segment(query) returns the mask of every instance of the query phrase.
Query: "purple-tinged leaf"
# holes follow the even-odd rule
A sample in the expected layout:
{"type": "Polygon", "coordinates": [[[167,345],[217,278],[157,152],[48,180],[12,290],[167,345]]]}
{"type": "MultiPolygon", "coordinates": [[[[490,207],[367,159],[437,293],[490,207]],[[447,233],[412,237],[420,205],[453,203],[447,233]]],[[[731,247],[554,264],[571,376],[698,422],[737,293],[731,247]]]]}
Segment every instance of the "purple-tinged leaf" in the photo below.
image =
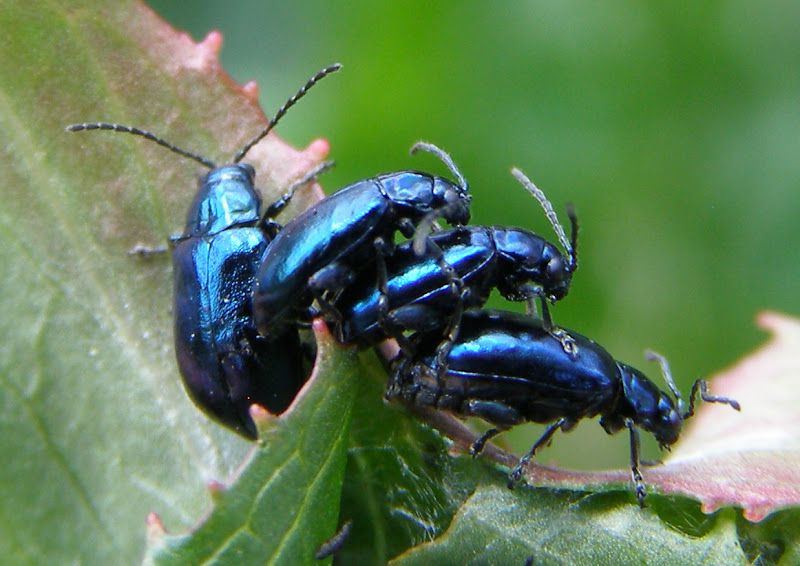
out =
{"type": "MultiPolygon", "coordinates": [[[[741,506],[748,521],[760,521],[775,510],[800,504],[800,387],[800,321],[779,313],[763,313],[758,318],[758,324],[773,334],[772,338],[758,350],[709,380],[711,394],[737,399],[743,409],[739,412],[724,404],[698,402],[695,416],[689,420],[681,438],[664,465],[641,468],[649,492],[689,496],[700,501],[704,512],[711,513],[724,506],[741,506]]],[[[528,466],[526,477],[530,485],[601,491],[630,486],[629,470],[590,472],[566,470],[534,463],[528,466]]],[[[441,412],[412,409],[455,441],[454,452],[466,452],[476,435],[461,422],[441,412]]],[[[507,467],[513,467],[519,458],[488,444],[484,454],[507,467]]]]}
{"type": "Polygon", "coordinates": [[[732,505],[743,507],[745,518],[758,522],[775,510],[800,504],[800,367],[800,320],[775,312],[763,312],[757,318],[758,325],[772,334],[770,340],[759,349],[711,379],[711,393],[737,399],[743,407],[740,414],[722,405],[704,404],[693,419],[665,465],[649,471],[649,481],[666,493],[679,493],[700,499],[705,511],[710,513],[723,506],[732,505]]]}

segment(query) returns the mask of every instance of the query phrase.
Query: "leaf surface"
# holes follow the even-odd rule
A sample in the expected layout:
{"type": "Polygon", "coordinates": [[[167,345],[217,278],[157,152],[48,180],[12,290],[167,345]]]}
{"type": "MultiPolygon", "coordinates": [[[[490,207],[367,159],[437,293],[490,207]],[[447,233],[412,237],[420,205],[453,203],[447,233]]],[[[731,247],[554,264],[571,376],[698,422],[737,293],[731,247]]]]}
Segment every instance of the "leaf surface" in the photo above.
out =
{"type": "Polygon", "coordinates": [[[300,393],[291,407],[277,419],[261,410],[253,412],[259,431],[259,447],[253,451],[229,486],[213,485],[214,507],[198,526],[186,535],[166,535],[157,517],[151,517],[151,535],[146,562],[156,564],[218,563],[223,564],[261,563],[267,561],[280,564],[313,563],[315,550],[336,531],[350,420],[356,387],[354,351],[339,348],[320,322],[316,333],[319,362],[311,379],[300,393]]]}
{"type": "MultiPolygon", "coordinates": [[[[181,229],[203,167],[134,136],[110,133],[65,133],[66,124],[102,120],[126,123],[148,129],[181,146],[222,162],[266,124],[252,86],[239,87],[220,69],[217,56],[222,36],[213,32],[199,45],[162,22],[147,8],[136,2],[39,3],[35,10],[26,2],[8,1],[0,11],[0,169],[4,203],[0,211],[0,299],[3,305],[0,331],[0,448],[5,456],[0,471],[0,555],[22,563],[135,562],[142,557],[147,513],[157,511],[171,532],[190,527],[210,504],[205,484],[229,477],[245,456],[250,445],[211,422],[196,409],[183,391],[173,354],[171,265],[167,254],[145,260],[127,255],[135,245],[159,246],[181,229]]],[[[328,144],[319,141],[300,153],[269,135],[247,158],[258,170],[256,181],[268,202],[326,154],[328,144]]],[[[320,196],[312,191],[301,191],[289,214],[320,196]]],[[[291,93],[274,94],[281,101],[291,93]]]]}

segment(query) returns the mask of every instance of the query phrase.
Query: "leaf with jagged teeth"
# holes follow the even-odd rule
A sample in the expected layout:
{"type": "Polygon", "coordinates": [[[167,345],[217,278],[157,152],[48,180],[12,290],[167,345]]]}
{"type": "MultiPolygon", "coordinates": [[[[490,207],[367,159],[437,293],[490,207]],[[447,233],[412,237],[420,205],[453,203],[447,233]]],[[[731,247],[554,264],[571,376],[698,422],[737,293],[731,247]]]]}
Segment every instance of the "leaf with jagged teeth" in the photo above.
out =
{"type": "Polygon", "coordinates": [[[466,454],[476,435],[462,423],[441,412],[406,408],[380,411],[379,386],[359,395],[342,513],[344,517],[370,515],[370,522],[353,533],[342,553],[353,562],[366,556],[377,562],[395,558],[398,563],[473,562],[502,563],[524,562],[524,556],[567,556],[570,563],[627,562],[699,563],[715,555],[713,562],[736,563],[768,553],[794,564],[800,553],[800,533],[796,499],[790,499],[800,482],[790,479],[797,473],[793,455],[798,436],[792,427],[799,388],[793,385],[797,378],[800,322],[768,313],[758,320],[776,334],[767,346],[711,380],[710,389],[715,394],[736,398],[742,404],[742,413],[725,406],[701,403],[672,454],[680,464],[699,445],[700,453],[693,456],[697,469],[688,471],[669,460],[665,465],[642,468],[648,488],[648,509],[640,510],[631,491],[630,472],[624,469],[607,472],[572,471],[533,463],[527,475],[530,487],[520,486],[513,493],[505,490],[505,477],[518,458],[490,444],[477,462],[466,454]],[[684,494],[703,500],[725,492],[714,479],[718,466],[728,470],[724,473],[745,481],[750,487],[724,504],[744,507],[747,520],[760,520],[765,509],[746,505],[758,486],[772,513],[757,526],[742,520],[734,508],[707,515],[712,509],[680,496],[684,494]],[[734,474],[742,456],[736,452],[767,444],[766,438],[783,439],[780,445],[771,445],[773,469],[744,466],[734,474]],[[405,417],[412,412],[447,435],[449,444],[413,427],[405,417]],[[680,481],[693,487],[689,491],[669,490],[669,483],[680,481]],[[502,464],[501,469],[487,470],[490,460],[502,464]],[[397,548],[412,548],[397,558],[397,548]],[[701,451],[706,445],[714,447],[707,455],[701,451]],[[755,444],[741,441],[752,434],[755,444]],[[391,485],[393,489],[365,488],[391,485]]]}
{"type": "MultiPolygon", "coordinates": [[[[0,282],[3,312],[0,322],[0,436],[4,456],[0,472],[0,517],[0,557],[10,563],[133,563],[141,559],[147,512],[157,511],[170,530],[181,531],[195,523],[210,502],[205,486],[210,478],[227,478],[239,465],[252,445],[211,421],[195,407],[183,390],[173,351],[172,272],[168,253],[144,259],[127,255],[136,244],[157,247],[182,228],[203,168],[139,137],[105,132],[65,133],[66,124],[106,119],[149,129],[180,146],[222,162],[267,123],[254,97],[257,89],[240,87],[221,69],[218,59],[222,36],[215,32],[199,43],[164,23],[140,2],[56,2],[31,4],[20,0],[8,0],[0,8],[0,164],[2,183],[0,282]]],[[[320,141],[299,152],[270,134],[246,158],[257,169],[256,184],[267,203],[282,193],[291,181],[326,157],[328,142],[320,141]]],[[[321,197],[318,188],[299,191],[281,222],[321,197]]],[[[263,85],[275,108],[292,92],[263,85]]],[[[287,69],[287,77],[302,83],[314,69],[287,69]]]]}
{"type": "Polygon", "coordinates": [[[770,341],[712,379],[712,394],[738,399],[742,407],[741,413],[729,410],[723,406],[707,404],[689,424],[681,439],[663,466],[654,471],[654,480],[663,492],[685,494],[700,499],[706,512],[710,513],[724,506],[742,507],[746,518],[752,521],[760,521],[778,509],[800,505],[800,431],[799,425],[800,384],[800,319],[772,312],[763,312],[757,318],[759,326],[771,333],[770,341]]]}
{"type": "Polygon", "coordinates": [[[202,563],[234,555],[238,563],[259,563],[282,556],[301,562],[310,560],[318,546],[336,532],[341,487],[343,478],[352,408],[356,387],[355,351],[337,346],[323,324],[317,320],[314,325],[318,349],[317,363],[311,377],[290,408],[280,419],[273,419],[267,437],[255,447],[237,475],[224,486],[219,483],[213,491],[214,506],[200,524],[188,534],[162,537],[156,545],[148,547],[145,562],[155,564],[202,563]]]}

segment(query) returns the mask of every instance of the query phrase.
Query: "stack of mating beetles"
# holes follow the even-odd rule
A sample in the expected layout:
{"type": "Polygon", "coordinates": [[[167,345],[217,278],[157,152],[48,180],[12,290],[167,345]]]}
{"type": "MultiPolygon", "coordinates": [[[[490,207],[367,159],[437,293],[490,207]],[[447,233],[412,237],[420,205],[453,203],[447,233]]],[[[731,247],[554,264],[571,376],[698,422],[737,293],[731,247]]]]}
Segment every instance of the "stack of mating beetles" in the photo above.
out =
{"type": "Polygon", "coordinates": [[[571,236],[568,240],[548,199],[519,169],[511,173],[540,202],[566,253],[529,230],[499,226],[468,226],[470,199],[467,183],[447,153],[431,144],[418,143],[411,149],[434,153],[449,169],[457,181],[414,171],[394,172],[359,181],[322,200],[283,226],[274,221],[298,189],[331,165],[326,162],[293,183],[279,200],[264,208],[254,186],[255,168],[240,161],[315,83],[341,67],[337,63],[320,71],[279,109],[266,128],[241,149],[230,164],[221,166],[138,128],[102,122],[70,125],[68,131],[109,130],[142,136],[209,168],[190,207],[184,233],[172,240],[175,288],[175,336],[177,359],[186,388],[196,404],[221,423],[252,439],[257,433],[248,408],[256,403],[277,414],[286,409],[309,375],[312,353],[302,342],[300,332],[316,315],[325,318],[341,342],[367,347],[391,338],[397,341],[401,351],[392,363],[386,396],[410,403],[481,418],[494,425],[471,446],[473,456],[480,453],[486,441],[500,432],[526,421],[551,424],[510,473],[509,487],[520,479],[527,464],[558,430],[569,431],[581,418],[601,415],[600,424],[610,434],[627,427],[630,435],[630,466],[639,504],[644,506],[645,488],[639,469],[639,428],[651,432],[665,449],[678,439],[683,422],[694,414],[695,397],[740,408],[735,400],[709,395],[705,380],[694,382],[687,410],[663,357],[648,351],[647,358],[658,362],[674,400],[637,369],[616,360],[601,346],[576,332],[553,325],[548,306],[566,296],[577,265],[577,218],[570,207],[571,236]],[[528,315],[481,309],[494,288],[510,301],[526,301],[528,315]],[[456,227],[440,231],[436,222],[441,219],[456,227]],[[395,245],[397,230],[408,240],[395,245]]]}

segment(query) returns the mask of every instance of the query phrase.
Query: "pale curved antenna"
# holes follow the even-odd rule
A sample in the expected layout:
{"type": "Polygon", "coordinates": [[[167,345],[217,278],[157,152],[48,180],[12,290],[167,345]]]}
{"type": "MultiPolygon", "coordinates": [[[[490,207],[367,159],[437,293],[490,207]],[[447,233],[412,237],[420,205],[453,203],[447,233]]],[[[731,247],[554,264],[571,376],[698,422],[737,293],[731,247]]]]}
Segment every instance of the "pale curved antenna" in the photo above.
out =
{"type": "Polygon", "coordinates": [[[684,414],[684,403],[681,394],[674,381],[668,360],[663,355],[651,350],[645,350],[645,356],[646,360],[658,363],[665,381],[673,395],[675,396],[678,406],[677,408],[679,413],[684,414]]]}
{"type": "Polygon", "coordinates": [[[577,257],[575,250],[577,238],[577,220],[574,213],[574,209],[570,209],[568,213],[572,222],[572,243],[567,239],[565,231],[551,203],[546,196],[520,169],[513,167],[510,172],[517,180],[541,205],[556,234],[558,239],[562,246],[567,252],[569,257],[569,263],[573,270],[577,264],[577,257]]]}
{"type": "Polygon", "coordinates": [[[466,192],[468,192],[468,184],[465,178],[460,171],[449,154],[437,146],[429,142],[422,141],[418,141],[410,148],[410,154],[413,155],[421,150],[432,154],[438,157],[448,168],[454,176],[459,186],[466,192]]]}
{"type": "MultiPolygon", "coordinates": [[[[458,168],[450,155],[445,151],[432,143],[424,141],[417,141],[410,149],[410,154],[413,155],[420,151],[424,151],[432,154],[439,158],[446,166],[454,176],[459,187],[467,194],[469,190],[469,186],[465,178],[458,168]]],[[[413,239],[413,249],[416,255],[420,256],[424,255],[427,245],[426,241],[428,236],[434,229],[436,225],[436,220],[443,215],[444,209],[429,212],[418,224],[413,239]]]]}

